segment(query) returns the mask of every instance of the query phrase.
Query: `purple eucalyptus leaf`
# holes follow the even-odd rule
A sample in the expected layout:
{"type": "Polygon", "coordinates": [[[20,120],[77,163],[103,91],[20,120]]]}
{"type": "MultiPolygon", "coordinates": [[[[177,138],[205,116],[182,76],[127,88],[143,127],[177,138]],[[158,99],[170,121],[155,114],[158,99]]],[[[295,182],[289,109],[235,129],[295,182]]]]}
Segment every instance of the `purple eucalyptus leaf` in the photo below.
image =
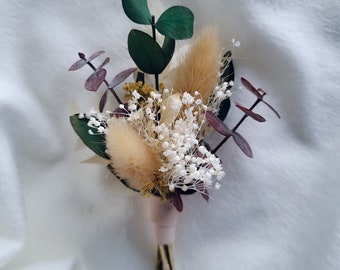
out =
{"type": "Polygon", "coordinates": [[[87,64],[86,60],[82,59],[79,60],[72,65],[68,70],[71,71],[77,70],[83,67],[87,64]]]}
{"type": "Polygon", "coordinates": [[[86,81],[85,84],[85,88],[90,91],[97,91],[98,89],[105,79],[107,71],[104,69],[98,69],[100,70],[96,70],[86,81]]]}
{"type": "Polygon", "coordinates": [[[119,107],[114,110],[113,115],[117,118],[123,117],[127,117],[129,113],[128,109],[128,105],[126,104],[124,104],[124,108],[121,108],[119,107]]]}
{"type": "Polygon", "coordinates": [[[206,114],[206,118],[208,122],[216,131],[225,136],[229,136],[231,135],[231,131],[229,129],[222,120],[217,117],[213,112],[209,111],[207,111],[206,114]]]}
{"type": "Polygon", "coordinates": [[[110,62],[110,58],[108,56],[103,62],[97,69],[101,69],[102,68],[107,64],[110,62]]]}
{"type": "Polygon", "coordinates": [[[82,59],[86,60],[85,55],[84,53],[80,52],[79,51],[78,55],[80,59],[82,59]]]}
{"type": "Polygon", "coordinates": [[[234,142],[235,140],[236,145],[242,150],[244,154],[251,158],[253,157],[252,151],[248,143],[239,133],[235,132],[234,131],[232,135],[234,142]]]}
{"type": "Polygon", "coordinates": [[[174,194],[173,200],[173,204],[175,208],[176,208],[178,212],[182,212],[183,210],[183,204],[180,194],[180,192],[176,191],[174,194]]]}
{"type": "Polygon", "coordinates": [[[106,90],[102,96],[99,103],[99,111],[102,112],[103,112],[103,110],[105,106],[107,99],[108,94],[108,90],[106,90]]]}
{"type": "Polygon", "coordinates": [[[247,108],[246,108],[235,102],[235,106],[245,113],[247,115],[251,117],[255,120],[259,122],[264,122],[266,121],[265,118],[260,115],[255,113],[251,110],[250,110],[247,108]]]}
{"type": "Polygon", "coordinates": [[[126,79],[134,72],[138,69],[136,68],[129,68],[117,74],[113,79],[109,86],[109,88],[113,88],[120,84],[122,82],[126,79]]]}
{"type": "Polygon", "coordinates": [[[262,99],[262,95],[260,93],[249,81],[242,77],[241,80],[241,82],[245,87],[247,89],[252,93],[258,97],[256,98],[262,99]]]}
{"type": "Polygon", "coordinates": [[[267,102],[263,100],[261,101],[268,106],[276,115],[279,119],[281,118],[280,114],[269,104],[267,102]]]}
{"type": "Polygon", "coordinates": [[[209,200],[209,195],[208,191],[206,187],[202,181],[199,181],[195,186],[197,189],[201,194],[204,199],[208,202],[209,200]]]}
{"type": "Polygon", "coordinates": [[[204,192],[201,193],[202,197],[208,202],[209,200],[209,194],[207,189],[205,189],[204,192]]]}
{"type": "Polygon", "coordinates": [[[95,53],[90,56],[87,61],[89,62],[96,58],[102,54],[106,52],[104,51],[99,51],[95,53]]]}

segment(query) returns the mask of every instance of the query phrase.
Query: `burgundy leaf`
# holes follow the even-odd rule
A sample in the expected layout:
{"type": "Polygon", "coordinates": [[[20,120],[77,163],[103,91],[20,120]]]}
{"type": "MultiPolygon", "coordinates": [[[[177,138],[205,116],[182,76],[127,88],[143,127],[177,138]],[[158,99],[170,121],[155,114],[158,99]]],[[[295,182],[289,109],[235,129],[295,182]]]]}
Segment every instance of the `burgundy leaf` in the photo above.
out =
{"type": "Polygon", "coordinates": [[[113,79],[109,86],[109,88],[113,88],[120,84],[122,82],[126,79],[134,72],[138,69],[136,68],[129,68],[117,74],[113,79]]]}
{"type": "Polygon", "coordinates": [[[106,52],[104,51],[99,51],[93,54],[88,58],[88,62],[89,62],[96,58],[102,54],[106,52]]]}
{"type": "Polygon", "coordinates": [[[266,121],[265,118],[260,115],[253,112],[253,111],[246,108],[235,102],[235,106],[245,113],[247,115],[251,117],[257,121],[260,122],[264,122],[266,121]]]}
{"type": "Polygon", "coordinates": [[[85,54],[80,52],[78,54],[79,58],[86,60],[85,59],[85,54]]]}
{"type": "Polygon", "coordinates": [[[249,145],[245,139],[238,133],[237,132],[233,132],[232,136],[234,140],[237,145],[243,152],[247,156],[252,158],[253,156],[252,151],[249,145]]]}
{"type": "Polygon", "coordinates": [[[71,71],[77,70],[81,68],[86,65],[87,62],[85,61],[87,60],[81,59],[79,60],[72,65],[68,70],[71,71]]]}
{"type": "Polygon", "coordinates": [[[263,89],[259,88],[257,90],[262,96],[262,98],[265,94],[266,96],[266,93],[263,89]]]}
{"type": "Polygon", "coordinates": [[[182,212],[183,210],[183,204],[180,194],[180,192],[176,191],[174,194],[173,200],[173,204],[177,210],[178,212],[182,212]]]}
{"type": "Polygon", "coordinates": [[[209,200],[209,196],[208,191],[206,187],[202,181],[199,181],[195,186],[201,194],[204,199],[208,202],[209,200]]]}
{"type": "Polygon", "coordinates": [[[201,193],[202,197],[208,202],[209,200],[209,196],[208,191],[206,188],[205,191],[201,193]]]}
{"type": "Polygon", "coordinates": [[[106,90],[100,100],[99,104],[99,108],[100,112],[103,112],[103,110],[105,106],[107,100],[108,90],[106,90]]]}
{"type": "Polygon", "coordinates": [[[85,88],[90,91],[97,91],[97,90],[105,79],[107,71],[104,69],[98,69],[100,70],[96,70],[86,81],[85,84],[85,88]]]}
{"type": "Polygon", "coordinates": [[[123,117],[127,117],[128,115],[128,111],[127,104],[124,104],[124,108],[121,108],[119,107],[114,110],[113,115],[117,118],[123,117]]]}
{"type": "Polygon", "coordinates": [[[260,93],[249,81],[242,77],[241,80],[241,82],[246,88],[247,89],[252,93],[258,97],[256,98],[262,99],[262,95],[260,93]]]}
{"type": "Polygon", "coordinates": [[[206,118],[208,122],[216,131],[225,136],[230,136],[231,134],[230,130],[229,129],[224,123],[223,121],[216,116],[213,112],[209,111],[207,111],[206,114],[206,118]]]}
{"type": "Polygon", "coordinates": [[[263,100],[261,101],[268,106],[276,115],[279,119],[281,118],[280,114],[269,104],[267,102],[263,100]]]}
{"type": "Polygon", "coordinates": [[[102,68],[107,64],[110,62],[110,58],[108,56],[103,62],[97,69],[101,69],[102,68]]]}

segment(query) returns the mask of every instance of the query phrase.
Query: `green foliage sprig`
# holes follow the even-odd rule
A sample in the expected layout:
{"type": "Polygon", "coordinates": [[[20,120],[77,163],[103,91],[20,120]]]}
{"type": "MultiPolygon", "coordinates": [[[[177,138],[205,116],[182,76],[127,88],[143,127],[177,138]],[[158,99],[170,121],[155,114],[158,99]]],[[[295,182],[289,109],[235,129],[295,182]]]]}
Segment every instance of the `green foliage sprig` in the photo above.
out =
{"type": "Polygon", "coordinates": [[[191,10],[183,6],[173,6],[164,11],[160,16],[157,21],[150,11],[146,0],[122,0],[123,9],[129,19],[138,24],[147,25],[151,25],[152,36],[146,33],[136,29],[132,29],[128,36],[128,50],[131,57],[139,69],[145,73],[155,75],[155,88],[159,91],[159,82],[158,78],[160,73],[167,67],[173,56],[175,48],[175,40],[181,40],[191,38],[193,34],[193,26],[194,16],[191,10]],[[156,31],[165,37],[162,46],[157,42],[156,35],[156,31]]]}

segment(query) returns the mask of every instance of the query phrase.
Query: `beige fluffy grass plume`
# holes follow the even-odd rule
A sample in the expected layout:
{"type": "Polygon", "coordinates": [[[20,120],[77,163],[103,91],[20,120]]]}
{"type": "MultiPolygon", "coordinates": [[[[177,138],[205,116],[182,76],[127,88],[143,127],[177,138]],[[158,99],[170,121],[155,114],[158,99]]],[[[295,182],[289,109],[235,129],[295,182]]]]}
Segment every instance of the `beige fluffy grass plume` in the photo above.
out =
{"type": "Polygon", "coordinates": [[[111,162],[114,169],[118,176],[128,181],[132,188],[140,189],[145,185],[152,182],[154,180],[155,174],[159,169],[161,162],[158,156],[154,152],[151,147],[146,144],[138,133],[128,123],[125,119],[119,118],[114,118],[109,124],[109,126],[106,132],[106,143],[109,154],[111,158],[111,162]]]}
{"type": "Polygon", "coordinates": [[[220,59],[221,47],[217,29],[212,27],[211,27],[203,30],[203,31],[196,40],[179,65],[174,70],[172,76],[173,89],[174,93],[181,93],[187,92],[194,96],[195,91],[199,91],[205,104],[217,84],[219,79],[220,59]]]}

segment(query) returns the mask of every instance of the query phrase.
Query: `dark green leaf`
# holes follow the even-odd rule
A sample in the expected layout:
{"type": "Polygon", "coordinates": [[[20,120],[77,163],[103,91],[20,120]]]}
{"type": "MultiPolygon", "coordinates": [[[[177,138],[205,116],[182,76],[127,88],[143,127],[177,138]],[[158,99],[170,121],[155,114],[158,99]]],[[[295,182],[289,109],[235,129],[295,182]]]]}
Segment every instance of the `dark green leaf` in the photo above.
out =
{"type": "Polygon", "coordinates": [[[223,100],[220,105],[219,110],[217,115],[220,120],[224,121],[229,111],[230,107],[230,99],[228,98],[224,100],[223,100]]]}
{"type": "Polygon", "coordinates": [[[165,37],[162,48],[163,53],[164,57],[166,67],[171,60],[173,56],[175,48],[175,40],[171,38],[167,37],[165,37]]]}
{"type": "MultiPolygon", "coordinates": [[[[220,80],[221,83],[227,82],[228,83],[234,81],[235,75],[234,68],[231,56],[233,55],[230,53],[232,52],[228,51],[224,54],[223,59],[223,65],[221,69],[221,73],[220,80]]],[[[221,102],[218,114],[218,116],[222,121],[225,120],[230,108],[230,99],[228,98],[221,102]]],[[[228,89],[232,88],[228,85],[228,89]]]]}
{"type": "Polygon", "coordinates": [[[166,10],[160,17],[156,23],[156,29],[162,34],[173,39],[178,40],[184,39],[191,38],[193,34],[193,24],[194,16],[190,9],[182,6],[173,6],[166,10]]]}
{"type": "Polygon", "coordinates": [[[122,4],[124,11],[128,17],[130,19],[134,22],[139,24],[143,24],[147,25],[151,24],[152,21],[152,17],[147,4],[147,0],[122,0],[122,4]]]}
{"type": "Polygon", "coordinates": [[[223,59],[223,66],[221,69],[221,74],[220,78],[222,83],[224,82],[228,82],[229,83],[232,81],[234,81],[235,75],[234,68],[232,60],[232,56],[230,51],[228,51],[224,54],[223,59]]]}
{"type": "Polygon", "coordinates": [[[136,80],[134,81],[138,82],[141,81],[144,85],[145,81],[145,74],[142,72],[137,72],[136,80]]]}
{"type": "Polygon", "coordinates": [[[158,44],[152,37],[145,33],[141,31],[134,29],[130,31],[128,38],[128,48],[130,55],[140,70],[146,73],[151,74],[160,74],[165,68],[167,64],[162,48],[158,44]]]}
{"type": "Polygon", "coordinates": [[[97,134],[97,132],[95,128],[90,127],[87,125],[88,121],[89,120],[85,118],[79,119],[79,114],[74,114],[76,115],[70,116],[70,121],[73,128],[76,133],[84,143],[84,144],[96,153],[97,155],[106,159],[109,159],[108,155],[105,153],[106,147],[105,138],[104,134],[97,134]],[[89,130],[90,130],[95,134],[93,135],[89,134],[89,130]]]}

